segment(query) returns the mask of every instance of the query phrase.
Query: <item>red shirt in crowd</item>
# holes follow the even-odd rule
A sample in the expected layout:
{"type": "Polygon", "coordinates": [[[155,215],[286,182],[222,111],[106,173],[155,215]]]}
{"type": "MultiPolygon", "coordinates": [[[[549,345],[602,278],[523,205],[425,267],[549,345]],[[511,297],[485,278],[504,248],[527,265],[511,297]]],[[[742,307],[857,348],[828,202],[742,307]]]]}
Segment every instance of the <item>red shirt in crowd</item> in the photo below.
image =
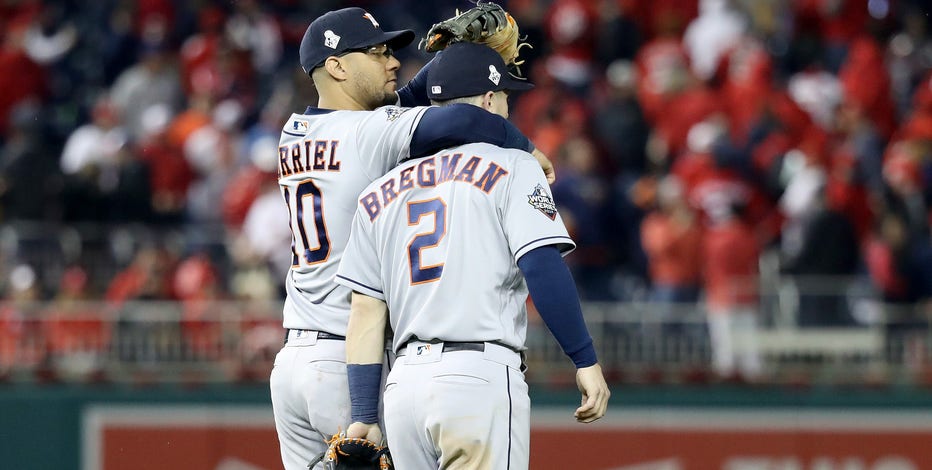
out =
{"type": "Polygon", "coordinates": [[[701,227],[694,221],[688,222],[676,219],[667,213],[655,212],[647,216],[641,224],[642,245],[647,255],[651,280],[658,284],[674,286],[698,286],[700,282],[702,237],[701,227]]]}
{"type": "Polygon", "coordinates": [[[760,252],[759,244],[754,232],[750,227],[738,219],[734,218],[708,227],[704,237],[704,273],[706,300],[711,312],[736,307],[755,305],[758,301],[758,264],[760,252]]]}

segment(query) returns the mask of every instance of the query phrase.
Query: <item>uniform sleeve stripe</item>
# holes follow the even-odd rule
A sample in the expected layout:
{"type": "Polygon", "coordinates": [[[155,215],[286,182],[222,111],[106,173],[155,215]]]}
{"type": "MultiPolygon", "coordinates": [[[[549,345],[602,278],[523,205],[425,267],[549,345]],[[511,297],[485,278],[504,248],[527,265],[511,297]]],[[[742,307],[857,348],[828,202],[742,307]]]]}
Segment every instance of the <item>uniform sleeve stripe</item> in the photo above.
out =
{"type": "Polygon", "coordinates": [[[283,134],[286,134],[292,136],[300,137],[304,137],[306,135],[304,134],[293,133],[286,131],[282,131],[283,134]]]}
{"type": "Polygon", "coordinates": [[[422,118],[424,113],[430,108],[426,107],[424,109],[420,110],[420,111],[411,124],[408,135],[412,135],[419,122],[422,118]]]}
{"type": "Polygon", "coordinates": [[[569,237],[561,236],[552,236],[533,240],[524,245],[517,250],[516,253],[521,253],[527,250],[530,245],[540,246],[554,244],[569,244],[571,248],[570,250],[560,250],[565,254],[575,248],[575,243],[569,237]]]}
{"type": "Polygon", "coordinates": [[[346,282],[340,283],[348,286],[367,294],[372,293],[377,294],[376,298],[377,297],[381,299],[384,298],[384,294],[382,291],[367,285],[360,283],[356,281],[340,275],[336,275],[336,279],[337,278],[346,282]]]}

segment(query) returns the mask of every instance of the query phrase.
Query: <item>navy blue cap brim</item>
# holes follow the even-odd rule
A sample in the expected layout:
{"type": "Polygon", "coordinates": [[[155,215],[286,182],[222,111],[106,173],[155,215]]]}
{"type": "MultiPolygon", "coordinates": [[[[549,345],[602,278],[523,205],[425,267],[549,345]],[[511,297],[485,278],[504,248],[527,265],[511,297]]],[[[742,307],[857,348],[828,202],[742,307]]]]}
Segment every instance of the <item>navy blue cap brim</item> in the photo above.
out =
{"type": "Polygon", "coordinates": [[[525,91],[534,88],[534,84],[530,82],[525,79],[518,78],[513,75],[509,73],[507,76],[507,81],[502,89],[512,91],[525,91]]]}
{"type": "Polygon", "coordinates": [[[371,46],[385,43],[394,50],[398,50],[411,44],[415,38],[415,33],[411,30],[403,30],[399,31],[392,31],[384,32],[381,36],[377,37],[373,43],[366,46],[371,46]]]}

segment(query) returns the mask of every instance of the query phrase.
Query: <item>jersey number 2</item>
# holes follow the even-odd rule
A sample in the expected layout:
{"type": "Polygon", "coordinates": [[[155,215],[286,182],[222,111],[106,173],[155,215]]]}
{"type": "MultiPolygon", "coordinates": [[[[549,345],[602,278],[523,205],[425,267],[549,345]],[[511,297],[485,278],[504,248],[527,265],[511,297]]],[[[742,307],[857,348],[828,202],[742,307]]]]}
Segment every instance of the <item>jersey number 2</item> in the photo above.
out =
{"type": "Polygon", "coordinates": [[[446,231],[446,206],[441,198],[430,199],[430,200],[410,202],[407,204],[408,214],[408,226],[418,225],[422,217],[433,214],[434,226],[432,231],[418,233],[408,246],[408,255],[412,284],[420,284],[435,281],[441,277],[443,269],[443,263],[430,266],[423,266],[421,262],[421,255],[423,249],[437,246],[444,236],[446,231]]]}
{"type": "Polygon", "coordinates": [[[299,247],[303,252],[303,260],[308,266],[326,260],[330,253],[330,245],[322,210],[322,198],[320,189],[316,186],[312,180],[304,180],[296,187],[294,201],[291,200],[289,188],[284,188],[284,197],[289,208],[289,212],[293,212],[293,218],[294,222],[290,222],[293,236],[292,247],[293,256],[292,265],[297,267],[299,263],[299,247]],[[306,210],[313,216],[313,225],[316,230],[316,247],[310,244],[305,222],[306,210]],[[306,197],[311,197],[309,207],[305,207],[306,197]],[[297,242],[300,238],[301,247],[297,242]]]}

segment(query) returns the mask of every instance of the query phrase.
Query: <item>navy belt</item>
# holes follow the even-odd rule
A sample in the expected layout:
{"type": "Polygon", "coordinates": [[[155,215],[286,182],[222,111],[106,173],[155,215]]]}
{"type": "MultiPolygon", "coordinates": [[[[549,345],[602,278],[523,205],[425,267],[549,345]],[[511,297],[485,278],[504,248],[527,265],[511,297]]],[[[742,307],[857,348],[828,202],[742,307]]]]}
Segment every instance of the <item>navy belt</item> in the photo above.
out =
{"type": "MultiPolygon", "coordinates": [[[[485,352],[486,342],[443,342],[443,348],[442,352],[468,351],[485,352]]],[[[400,357],[406,355],[407,351],[407,342],[395,356],[400,357]]],[[[513,349],[511,347],[505,346],[509,349],[513,349]]]]}
{"type": "MultiPolygon", "coordinates": [[[[325,332],[317,331],[317,340],[340,340],[345,341],[345,337],[340,335],[333,334],[325,332]]],[[[284,344],[287,344],[288,338],[290,331],[313,331],[311,330],[285,329],[285,335],[284,344]]]]}

